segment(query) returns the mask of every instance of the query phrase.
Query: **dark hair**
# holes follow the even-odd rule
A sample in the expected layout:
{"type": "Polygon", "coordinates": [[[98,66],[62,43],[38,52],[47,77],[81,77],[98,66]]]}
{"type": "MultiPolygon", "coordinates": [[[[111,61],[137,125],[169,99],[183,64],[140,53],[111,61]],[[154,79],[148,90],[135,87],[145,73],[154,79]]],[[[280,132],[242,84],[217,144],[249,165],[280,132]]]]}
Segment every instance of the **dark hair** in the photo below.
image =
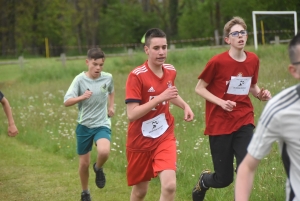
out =
{"type": "Polygon", "coordinates": [[[298,48],[298,50],[297,51],[297,46],[300,45],[300,32],[294,36],[291,41],[290,40],[288,51],[289,49],[289,54],[290,62],[292,62],[290,63],[299,62],[295,60],[299,58],[298,54],[300,53],[298,48]]]}
{"type": "Polygon", "coordinates": [[[105,58],[105,54],[104,53],[101,49],[102,48],[92,48],[88,50],[87,54],[87,58],[90,59],[96,59],[94,60],[102,58],[104,59],[105,58]]]}
{"type": "Polygon", "coordinates": [[[149,47],[150,43],[150,40],[153,38],[166,38],[166,34],[160,29],[156,28],[151,28],[153,29],[150,29],[146,32],[145,37],[145,45],[149,47]]]}

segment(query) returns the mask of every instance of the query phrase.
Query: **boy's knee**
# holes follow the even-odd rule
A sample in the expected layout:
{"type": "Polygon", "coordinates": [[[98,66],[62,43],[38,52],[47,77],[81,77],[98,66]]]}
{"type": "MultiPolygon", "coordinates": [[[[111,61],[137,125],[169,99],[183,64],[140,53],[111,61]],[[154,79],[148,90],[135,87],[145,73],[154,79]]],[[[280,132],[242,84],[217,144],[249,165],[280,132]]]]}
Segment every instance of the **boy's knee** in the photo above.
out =
{"type": "Polygon", "coordinates": [[[228,186],[233,182],[233,178],[228,178],[230,177],[226,178],[227,177],[223,178],[223,179],[219,181],[220,187],[223,188],[228,186]]]}
{"type": "Polygon", "coordinates": [[[147,193],[147,189],[140,189],[138,190],[133,190],[132,192],[132,196],[139,199],[143,199],[146,195],[147,193]]]}
{"type": "Polygon", "coordinates": [[[176,190],[176,182],[175,182],[169,181],[171,182],[166,182],[166,183],[162,185],[162,191],[167,192],[165,193],[171,194],[175,192],[176,190]]]}
{"type": "Polygon", "coordinates": [[[98,149],[98,156],[102,158],[108,158],[110,153],[110,150],[108,149],[98,149]]]}
{"type": "Polygon", "coordinates": [[[90,163],[90,159],[88,155],[82,155],[84,156],[80,156],[79,162],[79,166],[82,170],[83,169],[89,168],[90,163]]]}
{"type": "Polygon", "coordinates": [[[86,169],[84,170],[88,169],[90,164],[88,163],[90,162],[85,161],[81,161],[79,165],[80,169],[86,169]]]}

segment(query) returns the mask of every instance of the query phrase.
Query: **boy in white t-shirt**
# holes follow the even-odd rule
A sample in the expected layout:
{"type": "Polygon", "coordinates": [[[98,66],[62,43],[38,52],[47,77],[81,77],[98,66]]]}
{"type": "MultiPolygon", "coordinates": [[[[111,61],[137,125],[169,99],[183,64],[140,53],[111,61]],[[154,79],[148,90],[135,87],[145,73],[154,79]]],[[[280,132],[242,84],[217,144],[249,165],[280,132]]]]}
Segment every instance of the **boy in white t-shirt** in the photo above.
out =
{"type": "MultiPolygon", "coordinates": [[[[245,201],[249,200],[254,178],[255,171],[261,159],[262,159],[269,153],[274,142],[278,141],[282,158],[283,164],[287,174],[286,189],[286,201],[300,201],[300,85],[298,84],[282,91],[268,102],[260,118],[254,135],[248,147],[248,152],[244,159],[240,165],[238,170],[235,188],[235,200],[240,201],[245,201]]],[[[300,34],[298,33],[291,41],[289,45],[289,55],[291,64],[289,65],[288,70],[293,77],[300,80],[300,34]]]]}

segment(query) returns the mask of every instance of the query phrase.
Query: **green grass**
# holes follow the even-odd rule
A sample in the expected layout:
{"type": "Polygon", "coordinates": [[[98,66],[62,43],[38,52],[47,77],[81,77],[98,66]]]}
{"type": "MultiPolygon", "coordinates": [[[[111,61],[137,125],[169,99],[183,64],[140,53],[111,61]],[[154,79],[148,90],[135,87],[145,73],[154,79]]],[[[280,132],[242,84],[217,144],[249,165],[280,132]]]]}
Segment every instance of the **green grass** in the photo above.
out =
{"type": "Polygon", "coordinates": [[[16,65],[0,65],[0,83],[2,83],[8,81],[12,81],[19,77],[21,74],[22,68],[21,70],[20,66],[16,65]]]}
{"type": "MultiPolygon", "coordinates": [[[[0,127],[0,199],[13,200],[78,200],[81,188],[77,172],[78,162],[75,145],[75,131],[77,112],[77,106],[67,108],[63,107],[63,97],[75,75],[87,69],[84,60],[68,60],[65,67],[55,58],[49,59],[27,59],[24,67],[21,71],[18,65],[0,66],[0,89],[10,102],[19,131],[19,135],[15,138],[10,138],[6,136],[7,125],[5,120],[0,127]]],[[[178,71],[176,83],[181,96],[189,103],[195,114],[195,121],[188,123],[183,121],[183,111],[175,107],[171,107],[171,111],[176,120],[175,132],[178,142],[178,163],[176,201],[191,201],[191,191],[202,169],[207,168],[213,169],[207,137],[203,135],[205,102],[194,91],[198,76],[211,56],[227,49],[206,49],[178,51],[169,51],[167,63],[173,64],[178,71]]],[[[94,200],[104,200],[108,201],[129,200],[131,188],[126,185],[126,159],[125,154],[126,132],[128,124],[125,113],[126,108],[124,103],[125,93],[125,85],[128,73],[136,66],[142,64],[147,57],[143,54],[138,54],[131,57],[109,58],[105,61],[104,71],[112,73],[114,78],[116,98],[115,105],[116,113],[112,120],[112,140],[110,157],[105,166],[108,184],[104,189],[96,189],[94,182],[94,173],[91,171],[90,188],[94,200]]],[[[268,46],[260,47],[257,53],[260,58],[259,86],[269,89],[273,95],[286,88],[297,83],[289,74],[287,70],[288,60],[286,46],[268,46]]],[[[264,159],[258,168],[251,200],[284,200],[285,176],[276,145],[275,144],[270,154],[264,159]]],[[[234,184],[225,189],[209,189],[206,197],[206,201],[225,200],[233,200],[234,184]]],[[[159,200],[160,184],[158,178],[152,180],[145,201],[159,200]]],[[[255,109],[255,117],[257,121],[266,103],[252,98],[255,109]]],[[[92,163],[96,156],[95,147],[92,153],[92,163]]],[[[0,111],[0,118],[5,119],[4,113],[0,111]]],[[[253,46],[246,49],[253,52],[253,46]]]]}

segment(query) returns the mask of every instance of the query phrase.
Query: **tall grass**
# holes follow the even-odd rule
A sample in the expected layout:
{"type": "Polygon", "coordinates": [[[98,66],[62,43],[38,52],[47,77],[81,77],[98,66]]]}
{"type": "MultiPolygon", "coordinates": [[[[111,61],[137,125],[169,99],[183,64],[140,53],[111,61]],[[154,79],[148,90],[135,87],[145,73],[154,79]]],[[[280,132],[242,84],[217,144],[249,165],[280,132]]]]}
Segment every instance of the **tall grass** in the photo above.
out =
{"type": "MultiPolygon", "coordinates": [[[[27,62],[23,70],[17,70],[18,66],[10,66],[11,72],[15,72],[13,82],[0,76],[0,88],[9,100],[13,110],[16,123],[20,133],[16,139],[31,146],[53,154],[61,155],[70,160],[77,160],[75,141],[75,131],[77,112],[77,107],[64,108],[63,103],[63,97],[75,75],[87,69],[84,60],[68,61],[64,68],[59,61],[53,59],[32,59],[27,62]]],[[[204,127],[204,119],[205,101],[196,95],[194,91],[198,76],[203,69],[206,63],[212,56],[225,50],[224,49],[205,49],[178,51],[169,51],[167,62],[173,64],[178,71],[176,84],[183,99],[189,103],[195,114],[195,119],[189,123],[183,121],[183,111],[171,105],[171,111],[176,120],[175,132],[177,139],[178,167],[176,201],[191,200],[191,191],[202,169],[206,168],[213,169],[208,141],[207,137],[203,135],[204,127]]],[[[125,85],[128,73],[135,67],[143,63],[146,58],[144,54],[140,53],[131,57],[113,58],[107,58],[105,63],[104,70],[113,74],[115,86],[116,98],[115,102],[116,114],[112,120],[112,132],[111,155],[104,167],[113,172],[121,173],[125,178],[126,165],[125,148],[127,124],[124,101],[125,95],[125,85]]],[[[286,88],[297,83],[287,72],[288,59],[286,45],[260,47],[257,53],[261,60],[258,86],[268,88],[273,95],[286,88]]],[[[269,155],[264,159],[258,168],[251,200],[284,200],[285,177],[276,144],[269,155]]],[[[233,200],[233,184],[227,188],[221,189],[212,189],[208,191],[206,200],[233,200]]],[[[146,200],[158,200],[160,188],[158,179],[153,179],[146,200]]],[[[255,109],[255,116],[256,122],[264,107],[265,103],[252,98],[255,109]]],[[[117,200],[127,200],[129,195],[117,197],[117,200]]],[[[0,132],[3,136],[7,129],[0,126],[0,132]]],[[[0,117],[4,120],[4,114],[0,112],[0,117]]],[[[93,150],[92,155],[93,160],[96,156],[93,150]]],[[[253,47],[249,47],[247,50],[253,51],[253,47]]]]}

